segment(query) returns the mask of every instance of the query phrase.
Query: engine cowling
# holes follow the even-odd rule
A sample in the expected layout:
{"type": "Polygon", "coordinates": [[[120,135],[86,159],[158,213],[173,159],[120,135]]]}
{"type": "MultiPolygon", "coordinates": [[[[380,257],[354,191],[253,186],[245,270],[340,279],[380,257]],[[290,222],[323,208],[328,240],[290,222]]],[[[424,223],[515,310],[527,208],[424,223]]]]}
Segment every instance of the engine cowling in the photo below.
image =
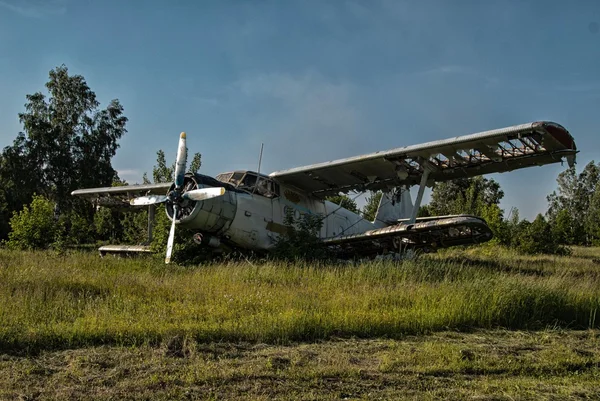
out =
{"type": "MultiPolygon", "coordinates": [[[[235,191],[226,191],[224,195],[214,198],[202,201],[197,201],[185,200],[181,202],[178,212],[178,226],[216,234],[220,234],[226,231],[229,227],[235,216],[237,208],[237,200],[235,191]]],[[[183,192],[189,191],[194,189],[217,186],[219,182],[212,178],[198,174],[194,175],[190,173],[185,175],[183,187],[183,192]]],[[[168,203],[166,206],[166,212],[169,218],[173,219],[173,205],[168,203]]],[[[174,188],[174,184],[170,189],[171,192],[174,188]]]]}

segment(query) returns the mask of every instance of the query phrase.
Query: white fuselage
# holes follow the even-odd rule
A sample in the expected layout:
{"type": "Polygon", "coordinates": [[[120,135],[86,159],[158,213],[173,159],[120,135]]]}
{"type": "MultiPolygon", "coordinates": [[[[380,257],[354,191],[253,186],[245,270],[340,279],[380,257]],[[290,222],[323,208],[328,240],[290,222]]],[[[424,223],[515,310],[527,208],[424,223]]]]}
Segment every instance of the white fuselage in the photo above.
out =
{"type": "Polygon", "coordinates": [[[297,221],[303,214],[320,215],[323,219],[319,234],[320,238],[329,238],[344,235],[361,233],[376,228],[382,228],[385,224],[367,221],[359,215],[326,200],[320,200],[289,188],[281,187],[278,196],[270,198],[256,193],[242,191],[238,192],[228,191],[226,196],[202,202],[198,202],[193,213],[188,218],[181,221],[182,226],[217,235],[242,248],[253,250],[268,250],[274,246],[277,239],[285,230],[285,218],[287,210],[291,208],[297,221]],[[214,224],[217,220],[223,223],[214,224]]]}

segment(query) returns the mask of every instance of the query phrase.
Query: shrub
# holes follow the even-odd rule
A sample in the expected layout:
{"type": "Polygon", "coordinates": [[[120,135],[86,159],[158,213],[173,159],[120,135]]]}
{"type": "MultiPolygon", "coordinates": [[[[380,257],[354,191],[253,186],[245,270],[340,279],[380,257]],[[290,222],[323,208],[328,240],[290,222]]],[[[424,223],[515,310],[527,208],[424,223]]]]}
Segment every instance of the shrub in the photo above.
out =
{"type": "Polygon", "coordinates": [[[319,237],[319,232],[323,223],[323,219],[321,215],[317,214],[302,214],[298,219],[294,215],[294,209],[290,208],[285,211],[284,224],[287,229],[285,233],[278,238],[274,247],[271,253],[272,258],[281,260],[294,261],[300,259],[309,261],[322,260],[330,260],[332,256],[331,252],[323,245],[319,237]]]}
{"type": "Polygon", "coordinates": [[[552,231],[552,227],[540,213],[532,223],[526,224],[519,236],[517,248],[520,251],[527,254],[552,254],[565,255],[570,253],[570,249],[560,244],[556,236],[552,231]]]}
{"type": "Polygon", "coordinates": [[[42,249],[49,248],[57,239],[60,233],[62,233],[61,225],[55,215],[55,203],[44,197],[39,195],[34,195],[31,204],[25,207],[19,212],[14,212],[10,222],[11,232],[9,233],[8,246],[17,249],[42,249]]]}

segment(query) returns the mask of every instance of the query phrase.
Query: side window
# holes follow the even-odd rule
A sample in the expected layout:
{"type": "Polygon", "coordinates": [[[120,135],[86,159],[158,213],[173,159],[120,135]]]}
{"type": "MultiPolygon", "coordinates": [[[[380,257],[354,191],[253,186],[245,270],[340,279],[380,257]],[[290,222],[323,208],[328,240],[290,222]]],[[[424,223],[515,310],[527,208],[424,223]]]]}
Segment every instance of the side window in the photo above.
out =
{"type": "Polygon", "coordinates": [[[279,186],[271,180],[263,177],[261,177],[258,182],[257,189],[256,187],[256,192],[261,195],[270,198],[274,198],[279,196],[279,186]]]}

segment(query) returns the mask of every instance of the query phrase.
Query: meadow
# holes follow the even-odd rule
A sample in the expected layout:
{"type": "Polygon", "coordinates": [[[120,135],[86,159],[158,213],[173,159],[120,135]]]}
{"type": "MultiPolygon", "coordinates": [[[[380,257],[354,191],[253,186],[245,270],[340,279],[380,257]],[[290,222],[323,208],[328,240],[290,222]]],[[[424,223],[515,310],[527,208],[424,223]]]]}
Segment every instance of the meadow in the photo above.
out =
{"type": "Polygon", "coordinates": [[[86,398],[81,391],[93,389],[95,398],[179,398],[186,394],[193,398],[280,398],[313,399],[397,398],[399,387],[406,398],[466,398],[485,395],[495,399],[554,399],[600,397],[595,389],[600,381],[600,355],[597,338],[600,321],[600,248],[576,248],[572,256],[525,256],[491,246],[450,250],[404,262],[375,261],[353,265],[318,265],[241,261],[191,267],[165,266],[159,258],[99,258],[96,253],[69,253],[0,251],[0,373],[0,396],[10,399],[26,387],[36,398],[86,398]],[[131,374],[142,381],[130,381],[131,374]]]}

